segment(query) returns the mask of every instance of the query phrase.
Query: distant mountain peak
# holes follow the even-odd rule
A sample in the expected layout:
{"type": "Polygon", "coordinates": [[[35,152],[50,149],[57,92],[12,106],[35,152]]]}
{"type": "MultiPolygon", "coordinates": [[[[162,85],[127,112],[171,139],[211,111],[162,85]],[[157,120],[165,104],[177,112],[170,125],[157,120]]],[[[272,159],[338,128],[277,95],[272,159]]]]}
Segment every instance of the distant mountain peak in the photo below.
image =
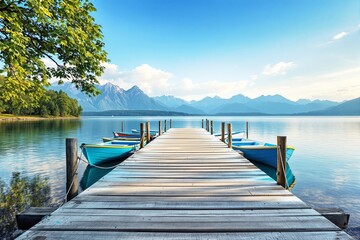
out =
{"type": "Polygon", "coordinates": [[[110,82],[108,82],[103,85],[99,85],[99,88],[101,88],[106,91],[122,92],[125,90],[119,87],[119,86],[114,84],[110,82]]]}
{"type": "Polygon", "coordinates": [[[136,85],[134,85],[134,86],[127,90],[126,92],[129,94],[135,95],[140,94],[146,94],[136,85]]]}
{"type": "Polygon", "coordinates": [[[127,90],[128,91],[137,91],[144,92],[136,85],[134,85],[134,86],[127,90]]]}

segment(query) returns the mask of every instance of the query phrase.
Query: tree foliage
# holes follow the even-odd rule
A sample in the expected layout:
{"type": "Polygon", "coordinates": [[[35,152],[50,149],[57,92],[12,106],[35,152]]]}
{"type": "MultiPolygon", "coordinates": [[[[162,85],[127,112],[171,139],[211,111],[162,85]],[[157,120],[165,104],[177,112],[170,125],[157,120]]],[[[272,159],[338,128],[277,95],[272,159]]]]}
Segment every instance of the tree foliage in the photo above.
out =
{"type": "Polygon", "coordinates": [[[40,207],[49,205],[50,201],[50,188],[47,177],[43,179],[37,175],[32,178],[24,177],[18,172],[14,172],[11,179],[9,187],[5,183],[5,182],[0,179],[0,210],[2,211],[0,215],[0,237],[11,237],[12,232],[16,231],[16,223],[15,218],[16,214],[22,212],[28,207],[40,207]]]}
{"type": "Polygon", "coordinates": [[[100,25],[96,24],[90,13],[97,9],[87,0],[3,0],[0,3],[0,50],[1,72],[5,77],[4,81],[0,82],[1,98],[4,103],[11,101],[13,106],[22,106],[26,108],[37,107],[45,91],[44,86],[49,86],[49,78],[68,79],[84,92],[90,95],[96,95],[100,92],[95,88],[94,84],[98,83],[97,79],[103,72],[102,62],[108,61],[104,49],[103,37],[100,25]],[[51,61],[53,66],[45,66],[44,61],[51,61]]]}
{"type": "MultiPolygon", "coordinates": [[[[50,116],[61,117],[72,116],[79,117],[82,111],[81,105],[80,107],[77,100],[71,98],[64,92],[60,90],[59,92],[52,90],[48,90],[44,92],[44,93],[38,101],[38,104],[35,108],[34,104],[29,104],[25,106],[23,105],[18,106],[17,104],[13,105],[13,103],[10,99],[6,105],[3,105],[3,112],[9,113],[17,115],[36,115],[45,117],[50,116]]],[[[1,109],[1,102],[0,107],[1,109]]]]}

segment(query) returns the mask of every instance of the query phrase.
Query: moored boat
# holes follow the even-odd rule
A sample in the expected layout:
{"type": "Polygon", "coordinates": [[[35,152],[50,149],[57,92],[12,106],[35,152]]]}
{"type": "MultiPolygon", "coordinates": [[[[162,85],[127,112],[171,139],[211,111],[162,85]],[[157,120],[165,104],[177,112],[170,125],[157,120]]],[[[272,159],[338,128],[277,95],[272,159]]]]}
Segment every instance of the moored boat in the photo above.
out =
{"type": "MultiPolygon", "coordinates": [[[[235,150],[240,150],[248,160],[259,162],[275,168],[277,167],[277,152],[278,150],[277,145],[273,144],[259,142],[246,139],[234,139],[232,142],[232,148],[235,150]]],[[[290,159],[295,149],[295,148],[291,146],[286,146],[286,162],[290,159]]]]}
{"type": "Polygon", "coordinates": [[[109,142],[97,144],[82,144],[81,146],[82,152],[85,157],[90,165],[97,165],[105,163],[114,160],[128,157],[130,155],[139,148],[140,142],[138,141],[119,141],[115,140],[109,142]]]}
{"type": "Polygon", "coordinates": [[[140,133],[133,133],[117,132],[113,132],[114,138],[119,138],[117,137],[124,138],[139,138],[139,139],[141,138],[140,133]]]}
{"type": "MultiPolygon", "coordinates": [[[[158,131],[152,130],[150,130],[150,134],[151,136],[155,136],[158,135],[158,131]]],[[[132,134],[133,133],[140,134],[140,130],[135,129],[131,129],[132,134]]]]}

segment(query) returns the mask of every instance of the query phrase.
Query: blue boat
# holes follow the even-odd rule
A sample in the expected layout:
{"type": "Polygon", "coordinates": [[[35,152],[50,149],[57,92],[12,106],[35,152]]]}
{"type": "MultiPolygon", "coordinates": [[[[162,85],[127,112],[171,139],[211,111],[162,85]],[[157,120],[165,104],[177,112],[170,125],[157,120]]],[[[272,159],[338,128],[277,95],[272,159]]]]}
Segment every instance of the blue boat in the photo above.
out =
{"type": "MultiPolygon", "coordinates": [[[[245,158],[249,160],[258,162],[275,168],[277,167],[277,145],[273,144],[259,142],[246,139],[233,139],[232,144],[232,148],[235,150],[239,150],[243,153],[245,158]]],[[[291,146],[287,146],[286,151],[286,161],[288,161],[294,152],[295,148],[291,146]]]]}
{"type": "Polygon", "coordinates": [[[116,140],[112,141],[98,144],[82,144],[81,146],[82,152],[90,165],[97,165],[105,163],[111,161],[116,160],[130,156],[134,151],[138,149],[140,145],[140,141],[121,141],[116,140]]]}

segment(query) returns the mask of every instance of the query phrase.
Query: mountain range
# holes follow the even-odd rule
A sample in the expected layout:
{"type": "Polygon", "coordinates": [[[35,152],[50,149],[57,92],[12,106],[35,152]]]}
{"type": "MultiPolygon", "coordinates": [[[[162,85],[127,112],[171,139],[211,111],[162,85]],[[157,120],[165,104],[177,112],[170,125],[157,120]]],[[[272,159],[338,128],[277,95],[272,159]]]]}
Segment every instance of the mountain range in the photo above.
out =
{"type": "Polygon", "coordinates": [[[129,111],[138,110],[166,111],[171,112],[180,112],[192,115],[288,115],[360,115],[360,98],[342,103],[325,100],[315,100],[301,99],[297,101],[292,101],[278,94],[274,95],[263,95],[253,99],[241,94],[236,95],[228,99],[221,98],[217,96],[213,97],[207,97],[198,101],[188,101],[172,96],[166,96],[150,97],[143,92],[138,86],[134,86],[126,91],[118,86],[111,83],[107,83],[96,87],[103,93],[96,97],[89,97],[75,88],[72,84],[68,83],[61,85],[55,83],[49,88],[57,91],[61,90],[65,92],[71,97],[76,99],[82,107],[84,112],[97,112],[113,110],[125,110],[129,111]]]}

